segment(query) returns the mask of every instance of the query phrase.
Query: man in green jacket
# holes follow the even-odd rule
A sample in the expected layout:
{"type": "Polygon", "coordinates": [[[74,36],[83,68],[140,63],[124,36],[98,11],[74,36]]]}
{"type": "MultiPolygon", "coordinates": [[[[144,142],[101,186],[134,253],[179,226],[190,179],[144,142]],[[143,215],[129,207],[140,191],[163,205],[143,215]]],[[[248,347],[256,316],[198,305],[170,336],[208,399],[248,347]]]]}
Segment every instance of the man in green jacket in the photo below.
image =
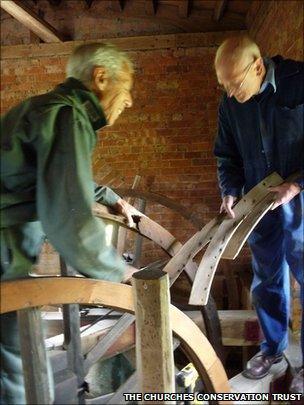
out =
{"type": "MultiPolygon", "coordinates": [[[[45,236],[68,264],[80,273],[89,277],[120,282],[132,272],[112,248],[107,247],[105,241],[105,224],[91,213],[94,200],[94,186],[91,165],[91,155],[97,139],[96,131],[105,126],[113,124],[125,108],[132,107],[131,93],[133,72],[132,64],[127,55],[109,44],[95,44],[78,46],[67,63],[67,80],[52,91],[26,100],[9,111],[1,120],[1,280],[7,280],[28,277],[38,255],[45,236]]],[[[1,403],[22,404],[25,400],[16,313],[1,316],[2,331],[1,340],[1,403]]],[[[96,200],[114,208],[131,222],[132,207],[107,187],[96,188],[96,200]]]]}

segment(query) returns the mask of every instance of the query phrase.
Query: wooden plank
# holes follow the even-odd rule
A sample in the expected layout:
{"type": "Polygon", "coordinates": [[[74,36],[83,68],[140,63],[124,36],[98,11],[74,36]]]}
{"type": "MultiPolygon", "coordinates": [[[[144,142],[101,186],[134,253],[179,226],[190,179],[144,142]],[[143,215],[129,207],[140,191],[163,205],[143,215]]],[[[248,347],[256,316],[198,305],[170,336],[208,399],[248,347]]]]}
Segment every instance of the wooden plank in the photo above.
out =
{"type": "Polygon", "coordinates": [[[182,245],[176,238],[160,225],[143,214],[138,211],[138,215],[132,215],[135,225],[130,227],[126,224],[126,220],[123,216],[110,214],[110,210],[106,207],[100,204],[95,204],[93,211],[96,216],[105,220],[111,221],[117,223],[121,226],[126,227],[131,230],[139,233],[149,239],[152,240],[166,251],[168,254],[173,255],[177,252],[182,245]]]}
{"type": "MultiPolygon", "coordinates": [[[[74,395],[79,397],[79,401],[83,402],[84,398],[84,392],[83,388],[85,375],[84,370],[84,360],[81,351],[80,322],[79,305],[77,304],[62,305],[63,318],[64,340],[63,346],[67,353],[68,367],[75,375],[77,379],[77,387],[79,392],[76,391],[74,395]]],[[[69,266],[68,267],[61,256],[60,261],[61,276],[65,277],[68,276],[75,276],[75,270],[69,266]]]]}
{"type": "Polygon", "coordinates": [[[148,202],[153,202],[159,204],[172,210],[176,212],[186,219],[190,221],[197,229],[201,229],[204,225],[203,221],[199,217],[197,214],[188,209],[184,206],[176,201],[161,194],[139,189],[117,188],[112,189],[119,195],[124,196],[128,196],[137,198],[145,200],[148,202]]]}
{"type": "Polygon", "coordinates": [[[218,357],[224,362],[224,352],[222,342],[222,334],[220,322],[219,318],[218,313],[214,299],[210,295],[207,305],[201,307],[201,313],[203,318],[207,336],[211,343],[218,357]]]}
{"type": "Polygon", "coordinates": [[[190,296],[189,303],[193,305],[206,305],[210,291],[212,283],[218,264],[229,241],[237,229],[255,205],[263,199],[269,192],[268,187],[277,185],[282,183],[283,179],[278,174],[274,172],[253,188],[235,205],[233,209],[235,214],[235,218],[225,218],[212,239],[201,261],[195,278],[190,296]]]}
{"type": "Polygon", "coordinates": [[[223,253],[222,258],[227,259],[233,260],[237,257],[249,236],[256,226],[272,207],[275,197],[274,193],[270,193],[256,205],[248,215],[244,221],[240,225],[231,239],[227,245],[223,253]]]}
{"type": "MultiPolygon", "coordinates": [[[[225,249],[223,253],[222,258],[233,260],[236,258],[249,236],[255,227],[258,223],[267,213],[271,209],[273,204],[276,197],[275,193],[270,192],[256,205],[246,217],[246,218],[238,228],[229,242],[225,249]]],[[[296,172],[292,174],[285,180],[282,179],[282,182],[293,182],[301,175],[300,172],[296,172]]]]}
{"type": "MultiPolygon", "coordinates": [[[[218,32],[192,33],[145,36],[118,38],[103,38],[102,41],[107,41],[112,43],[124,51],[149,50],[154,49],[189,48],[193,47],[208,48],[217,48],[228,35],[238,34],[243,31],[222,31],[218,32]]],[[[74,48],[82,44],[96,42],[95,38],[94,40],[61,42],[61,43],[6,46],[1,47],[1,60],[11,59],[46,57],[50,57],[69,56],[74,48]]]]}
{"type": "MultiPolygon", "coordinates": [[[[132,215],[135,225],[131,227],[127,226],[125,218],[121,216],[110,214],[109,208],[96,203],[93,210],[94,214],[104,220],[111,221],[125,227],[135,232],[137,232],[141,235],[153,241],[167,252],[170,256],[174,256],[182,247],[182,245],[176,238],[160,225],[138,211],[138,215],[132,215]]],[[[169,267],[168,271],[171,281],[175,281],[183,269],[190,275],[193,273],[193,266],[196,264],[192,264],[189,258],[181,269],[177,269],[173,267],[169,267]]]]}
{"type": "MultiPolygon", "coordinates": [[[[244,347],[251,346],[258,346],[263,338],[263,335],[258,320],[256,312],[253,310],[218,310],[218,317],[220,325],[220,336],[222,345],[227,346],[240,346],[244,347]]],[[[185,314],[206,334],[206,326],[203,321],[200,311],[186,310],[185,314]]]]}
{"type": "Polygon", "coordinates": [[[227,4],[227,0],[218,0],[215,2],[214,15],[214,19],[215,21],[219,21],[222,18],[226,8],[227,4]]]}
{"type": "Polygon", "coordinates": [[[17,313],[20,339],[21,353],[25,386],[26,398],[28,404],[48,404],[53,402],[50,384],[50,371],[47,366],[46,353],[44,345],[44,340],[41,316],[39,308],[29,308],[20,310],[17,313]]]}
{"type": "Polygon", "coordinates": [[[207,245],[215,234],[221,223],[225,217],[225,214],[220,214],[203,227],[203,229],[195,234],[192,238],[187,241],[178,252],[172,258],[168,263],[163,270],[170,274],[174,274],[177,276],[182,272],[187,263],[195,257],[197,253],[207,245]]]}
{"type": "Polygon", "coordinates": [[[113,345],[118,338],[128,329],[135,320],[134,315],[128,314],[124,314],[120,319],[102,339],[85,355],[84,368],[86,375],[92,365],[96,363],[113,345]]]}
{"type": "MultiPolygon", "coordinates": [[[[1,292],[1,313],[4,313],[30,307],[49,305],[55,305],[73,303],[99,305],[127,312],[134,313],[134,303],[132,287],[127,285],[99,280],[71,277],[60,278],[56,277],[35,278],[7,281],[2,282],[0,286],[1,292]]],[[[230,392],[227,376],[221,363],[218,359],[215,352],[207,339],[201,332],[197,326],[184,314],[172,305],[170,305],[170,314],[172,322],[173,333],[181,343],[180,347],[183,351],[193,363],[199,374],[207,391],[211,393],[215,392],[230,392]]]]}
{"type": "Polygon", "coordinates": [[[49,24],[41,18],[29,8],[24,4],[24,2],[8,0],[2,1],[1,2],[1,8],[11,15],[30,30],[36,34],[40,38],[47,43],[62,42],[62,36],[49,24]]]}
{"type": "Polygon", "coordinates": [[[223,262],[221,267],[224,275],[225,277],[225,282],[227,287],[228,305],[228,309],[233,310],[239,309],[240,308],[240,304],[238,288],[237,281],[233,271],[232,267],[229,266],[227,262],[223,262]]]}
{"type": "MultiPolygon", "coordinates": [[[[175,392],[175,381],[171,319],[169,315],[170,298],[169,289],[169,278],[167,274],[160,270],[154,270],[150,271],[142,270],[133,275],[134,297],[135,305],[136,327],[136,360],[140,389],[140,393],[162,393],[175,392]]],[[[151,403],[169,403],[166,401],[156,402],[155,400],[151,403]]]]}

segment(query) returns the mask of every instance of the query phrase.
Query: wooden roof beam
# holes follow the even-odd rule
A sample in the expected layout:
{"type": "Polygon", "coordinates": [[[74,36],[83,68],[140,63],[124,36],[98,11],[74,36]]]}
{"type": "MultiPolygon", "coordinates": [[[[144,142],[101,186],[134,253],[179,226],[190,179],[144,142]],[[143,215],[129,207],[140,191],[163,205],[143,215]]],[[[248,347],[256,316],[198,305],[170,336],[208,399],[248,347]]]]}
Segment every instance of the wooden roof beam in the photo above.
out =
{"type": "Polygon", "coordinates": [[[58,42],[62,42],[63,40],[62,36],[49,24],[41,18],[24,4],[20,1],[2,0],[0,4],[2,9],[3,9],[21,23],[34,33],[45,42],[50,43],[58,42]]]}
{"type": "Polygon", "coordinates": [[[228,1],[229,0],[217,0],[215,4],[214,13],[214,19],[215,21],[219,21],[222,18],[226,8],[228,1]]]}

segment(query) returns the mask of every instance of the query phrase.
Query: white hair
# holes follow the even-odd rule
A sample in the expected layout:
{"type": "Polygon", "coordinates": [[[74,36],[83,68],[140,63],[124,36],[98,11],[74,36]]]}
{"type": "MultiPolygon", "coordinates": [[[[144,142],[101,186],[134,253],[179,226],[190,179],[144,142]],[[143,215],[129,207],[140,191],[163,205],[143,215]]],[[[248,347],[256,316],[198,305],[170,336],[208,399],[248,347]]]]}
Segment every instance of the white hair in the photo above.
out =
{"type": "Polygon", "coordinates": [[[106,69],[108,73],[114,80],[116,76],[123,68],[126,65],[129,70],[133,73],[133,65],[126,53],[120,50],[110,43],[91,43],[78,46],[69,58],[66,69],[66,73],[67,77],[73,77],[87,85],[91,84],[93,69],[97,66],[102,66],[106,69]]]}
{"type": "Polygon", "coordinates": [[[260,50],[257,44],[247,35],[242,34],[227,39],[221,44],[217,50],[214,63],[216,68],[223,59],[228,60],[233,63],[237,63],[241,61],[245,58],[256,60],[261,56],[260,50]]]}

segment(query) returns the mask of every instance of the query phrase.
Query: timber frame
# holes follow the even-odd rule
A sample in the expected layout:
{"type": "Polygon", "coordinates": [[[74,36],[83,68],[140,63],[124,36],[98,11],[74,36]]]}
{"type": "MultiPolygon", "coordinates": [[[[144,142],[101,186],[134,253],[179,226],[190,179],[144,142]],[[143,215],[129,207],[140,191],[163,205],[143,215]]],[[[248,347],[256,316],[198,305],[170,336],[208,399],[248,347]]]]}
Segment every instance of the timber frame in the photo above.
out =
{"type": "MultiPolygon", "coordinates": [[[[229,35],[237,34],[241,31],[223,31],[219,32],[194,33],[172,34],[149,36],[141,36],[121,38],[105,38],[105,40],[110,42],[125,51],[134,51],[145,50],[179,48],[199,47],[202,48],[218,47],[223,40],[229,35]]],[[[46,57],[53,57],[69,56],[75,47],[87,43],[96,42],[96,40],[88,40],[84,41],[69,41],[57,43],[31,44],[27,45],[1,46],[1,60],[12,59],[46,57]]]]}
{"type": "MultiPolygon", "coordinates": [[[[134,301],[132,287],[121,284],[103,281],[82,278],[68,277],[43,277],[45,278],[26,279],[2,282],[1,291],[2,302],[1,313],[48,305],[69,304],[74,303],[99,305],[134,314],[134,301]]],[[[221,363],[209,342],[200,330],[189,318],[171,304],[170,309],[170,314],[173,334],[180,340],[182,349],[193,363],[208,392],[228,392],[230,391],[226,373],[221,363]]]]}

